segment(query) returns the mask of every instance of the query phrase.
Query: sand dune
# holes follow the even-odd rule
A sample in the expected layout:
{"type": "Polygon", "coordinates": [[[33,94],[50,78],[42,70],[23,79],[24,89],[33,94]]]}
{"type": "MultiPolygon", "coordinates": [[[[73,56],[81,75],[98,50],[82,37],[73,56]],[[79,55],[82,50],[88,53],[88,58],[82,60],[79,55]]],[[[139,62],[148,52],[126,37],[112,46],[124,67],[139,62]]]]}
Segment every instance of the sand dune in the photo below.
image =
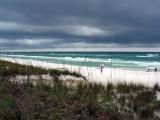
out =
{"type": "Polygon", "coordinates": [[[17,59],[10,58],[0,57],[1,60],[9,61],[15,63],[31,65],[40,67],[48,69],[48,68],[65,69],[72,71],[78,72],[85,76],[88,80],[93,82],[100,83],[104,84],[105,85],[110,82],[114,84],[121,83],[125,83],[123,82],[130,84],[128,83],[142,84],[146,86],[151,87],[155,85],[155,84],[159,84],[160,86],[160,72],[154,72],[138,71],[122,69],[112,68],[104,68],[102,73],[101,74],[100,68],[92,67],[87,67],[77,66],[58,64],[52,63],[48,63],[44,61],[29,60],[23,59],[17,59]]]}

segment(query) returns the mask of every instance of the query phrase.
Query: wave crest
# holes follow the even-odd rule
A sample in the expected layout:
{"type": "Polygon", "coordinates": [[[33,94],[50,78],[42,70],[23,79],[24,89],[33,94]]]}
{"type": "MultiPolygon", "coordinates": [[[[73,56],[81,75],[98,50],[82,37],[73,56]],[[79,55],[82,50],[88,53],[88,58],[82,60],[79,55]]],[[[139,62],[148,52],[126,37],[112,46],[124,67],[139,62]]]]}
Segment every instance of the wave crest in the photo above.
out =
{"type": "Polygon", "coordinates": [[[160,55],[158,54],[149,54],[145,55],[138,55],[135,57],[156,57],[160,55]]]}

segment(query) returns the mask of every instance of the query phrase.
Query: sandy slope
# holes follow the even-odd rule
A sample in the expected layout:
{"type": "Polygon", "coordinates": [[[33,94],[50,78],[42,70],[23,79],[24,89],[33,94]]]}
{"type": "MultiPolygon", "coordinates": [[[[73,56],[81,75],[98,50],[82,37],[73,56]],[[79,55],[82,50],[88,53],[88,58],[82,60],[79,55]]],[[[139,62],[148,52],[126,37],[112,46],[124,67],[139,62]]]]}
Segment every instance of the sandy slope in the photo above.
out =
{"type": "Polygon", "coordinates": [[[145,85],[148,86],[152,87],[153,86],[157,83],[160,85],[160,72],[153,72],[139,71],[129,70],[110,68],[104,68],[102,73],[101,74],[100,68],[92,67],[84,67],[76,66],[66,65],[51,63],[44,62],[40,61],[30,60],[19,59],[7,58],[0,57],[1,60],[4,60],[9,61],[15,63],[26,64],[30,65],[37,66],[48,69],[49,68],[66,69],[71,70],[69,71],[74,71],[79,72],[83,75],[90,81],[96,82],[97,83],[101,83],[105,85],[109,82],[116,84],[122,82],[130,83],[134,83],[138,84],[140,83],[145,85]]]}

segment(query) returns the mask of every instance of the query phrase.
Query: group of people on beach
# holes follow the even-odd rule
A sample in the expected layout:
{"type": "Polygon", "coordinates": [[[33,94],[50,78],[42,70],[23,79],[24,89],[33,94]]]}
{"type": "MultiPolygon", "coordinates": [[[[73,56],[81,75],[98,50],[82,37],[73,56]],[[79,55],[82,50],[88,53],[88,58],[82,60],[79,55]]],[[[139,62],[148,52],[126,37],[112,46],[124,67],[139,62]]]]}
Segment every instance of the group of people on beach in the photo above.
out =
{"type": "Polygon", "coordinates": [[[147,66],[146,71],[149,72],[151,70],[155,72],[159,71],[158,70],[157,67],[153,66],[147,66]]]}

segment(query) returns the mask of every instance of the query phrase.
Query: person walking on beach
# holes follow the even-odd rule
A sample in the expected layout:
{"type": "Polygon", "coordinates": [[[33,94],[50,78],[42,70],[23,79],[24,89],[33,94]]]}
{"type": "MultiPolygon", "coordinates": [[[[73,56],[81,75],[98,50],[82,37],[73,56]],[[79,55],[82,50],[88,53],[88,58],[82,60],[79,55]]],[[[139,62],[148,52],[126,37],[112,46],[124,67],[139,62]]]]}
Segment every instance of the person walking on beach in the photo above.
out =
{"type": "Polygon", "coordinates": [[[102,74],[104,68],[104,64],[100,64],[100,70],[102,74]]]}
{"type": "Polygon", "coordinates": [[[155,67],[155,72],[157,72],[157,67],[155,67]]]}

